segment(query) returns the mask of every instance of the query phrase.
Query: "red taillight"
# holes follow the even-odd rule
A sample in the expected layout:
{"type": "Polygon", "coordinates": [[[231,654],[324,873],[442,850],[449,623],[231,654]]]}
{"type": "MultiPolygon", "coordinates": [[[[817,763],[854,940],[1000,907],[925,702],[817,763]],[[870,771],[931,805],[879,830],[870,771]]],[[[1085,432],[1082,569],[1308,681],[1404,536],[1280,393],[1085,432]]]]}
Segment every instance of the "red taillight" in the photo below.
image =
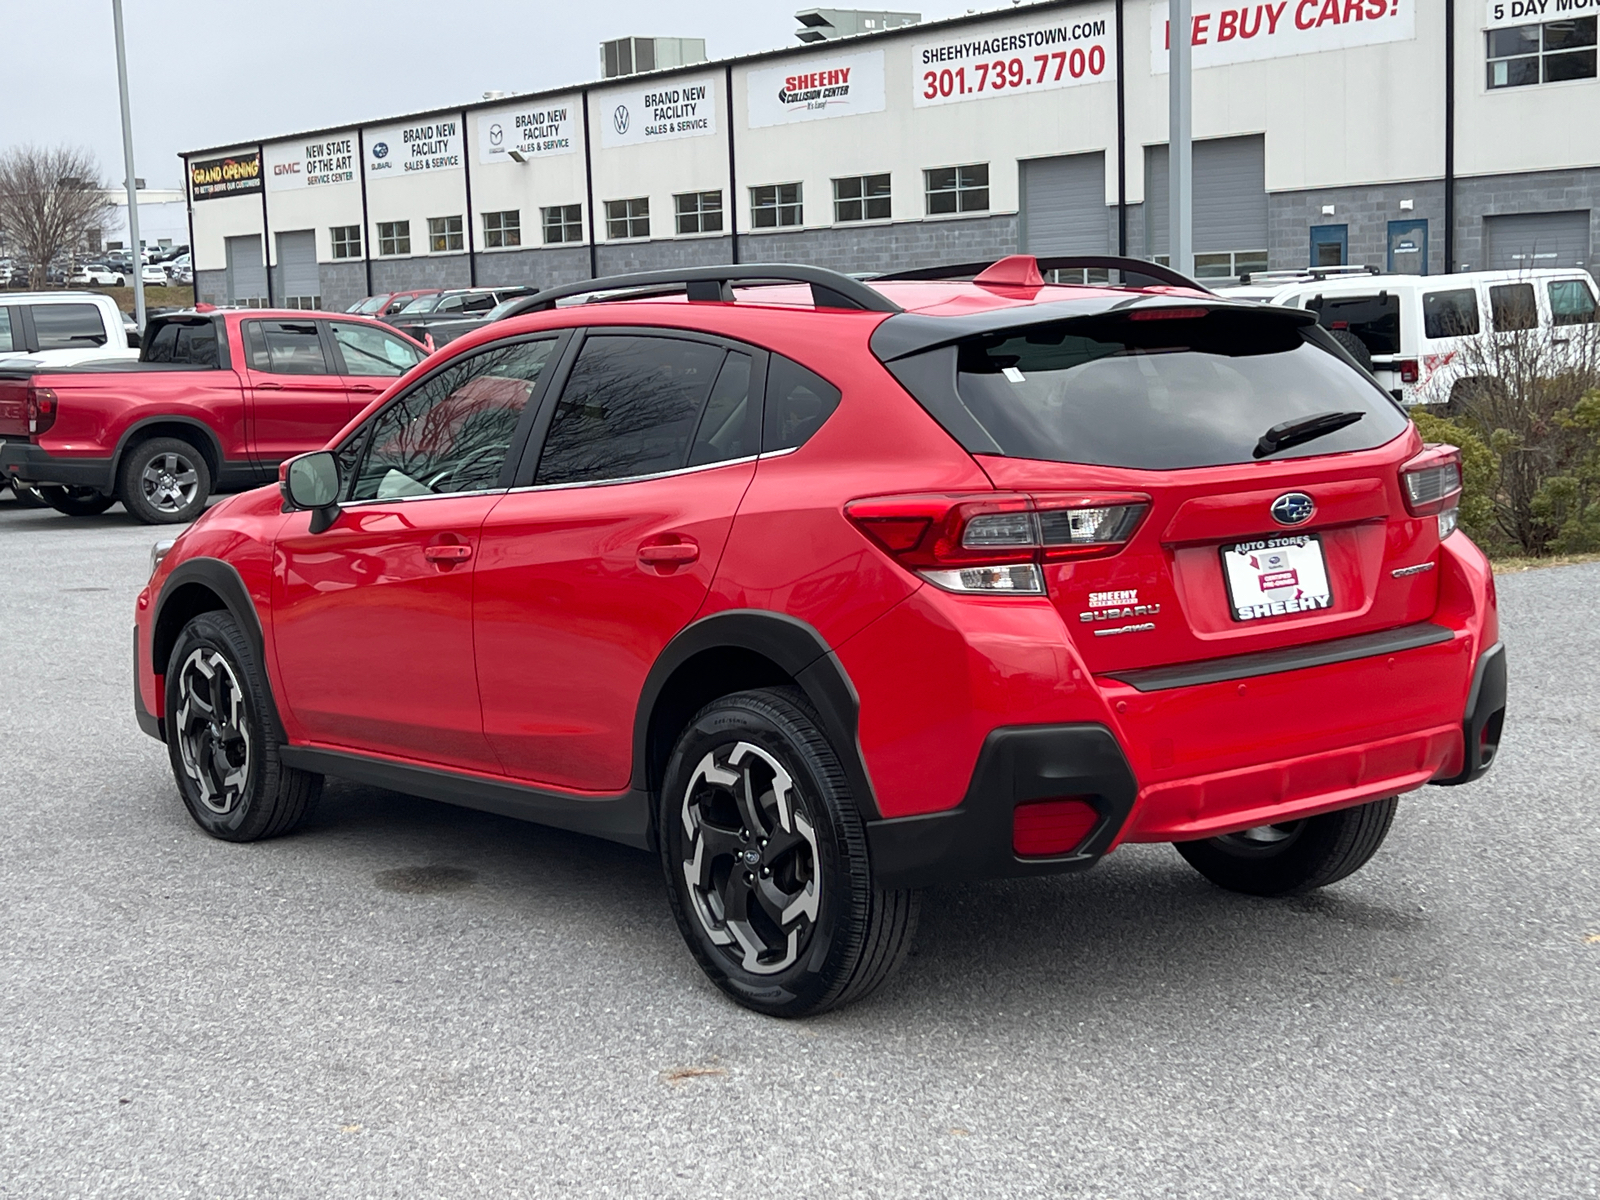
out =
{"type": "Polygon", "coordinates": [[[1415,516],[1433,515],[1457,507],[1461,490],[1461,453],[1456,447],[1443,444],[1427,444],[1421,453],[1404,463],[1401,468],[1402,491],[1408,510],[1415,516]]]}
{"type": "Polygon", "coordinates": [[[1057,857],[1069,854],[1077,850],[1099,822],[1099,812],[1087,801],[1077,796],[1019,804],[1014,810],[1013,844],[1016,855],[1026,857],[1057,857]]]}
{"type": "Polygon", "coordinates": [[[1134,309],[1125,314],[1129,320],[1138,321],[1171,319],[1194,319],[1206,316],[1209,310],[1201,307],[1157,307],[1134,309]]]}
{"type": "Polygon", "coordinates": [[[1402,359],[1396,361],[1395,366],[1399,373],[1401,382],[1405,384],[1416,384],[1419,380],[1419,369],[1417,360],[1402,359]]]}
{"type": "Polygon", "coordinates": [[[29,434],[34,435],[47,431],[55,422],[57,411],[57,397],[55,392],[48,388],[40,388],[30,383],[27,395],[26,406],[29,434]]]}
{"type": "Polygon", "coordinates": [[[900,563],[945,589],[961,592],[1043,594],[1040,566],[1047,561],[1112,554],[1128,541],[1150,504],[1148,495],[987,494],[980,496],[923,495],[867,498],[847,504],[846,513],[861,530],[900,563]]]}

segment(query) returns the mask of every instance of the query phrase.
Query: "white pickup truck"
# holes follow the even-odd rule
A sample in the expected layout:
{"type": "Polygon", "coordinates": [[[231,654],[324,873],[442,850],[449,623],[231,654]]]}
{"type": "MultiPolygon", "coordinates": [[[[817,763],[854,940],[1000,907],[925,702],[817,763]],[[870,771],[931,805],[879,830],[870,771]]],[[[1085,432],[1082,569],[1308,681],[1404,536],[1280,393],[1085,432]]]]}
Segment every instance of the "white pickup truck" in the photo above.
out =
{"type": "Polygon", "coordinates": [[[93,292],[53,292],[45,293],[0,293],[0,365],[16,365],[22,361],[52,366],[66,366],[111,359],[137,359],[138,350],[125,325],[123,315],[109,296],[93,292]]]}

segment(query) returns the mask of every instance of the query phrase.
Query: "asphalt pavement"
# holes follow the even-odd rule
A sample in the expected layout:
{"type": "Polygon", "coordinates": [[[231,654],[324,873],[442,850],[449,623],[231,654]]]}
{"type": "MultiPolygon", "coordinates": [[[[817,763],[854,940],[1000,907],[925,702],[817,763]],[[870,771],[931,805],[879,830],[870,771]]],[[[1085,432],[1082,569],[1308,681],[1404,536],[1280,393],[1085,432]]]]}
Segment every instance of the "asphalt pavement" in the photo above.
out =
{"type": "Polygon", "coordinates": [[[784,1023],[739,1010],[706,983],[678,937],[654,857],[598,841],[336,781],[302,833],[242,847],[203,836],[179,803],[163,747],[139,733],[131,714],[131,611],[157,531],[116,510],[89,520],[21,509],[0,495],[0,1197],[237,1197],[676,1196],[689,1197],[1579,1197],[1600,1195],[1600,564],[1533,570],[1499,582],[1511,682],[1504,750],[1489,778],[1467,789],[1425,789],[1402,801],[1390,839],[1363,872],[1311,898],[1272,903],[1215,890],[1166,846],[1126,847],[1083,876],[930,889],[912,960],[879,997],[819,1019],[784,1023]]]}

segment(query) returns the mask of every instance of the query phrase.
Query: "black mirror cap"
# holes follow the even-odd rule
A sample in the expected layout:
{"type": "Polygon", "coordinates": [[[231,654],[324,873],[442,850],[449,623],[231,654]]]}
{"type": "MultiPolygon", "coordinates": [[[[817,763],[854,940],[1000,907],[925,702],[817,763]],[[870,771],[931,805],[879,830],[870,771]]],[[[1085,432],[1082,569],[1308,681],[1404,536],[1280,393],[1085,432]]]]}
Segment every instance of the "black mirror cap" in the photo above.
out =
{"type": "Polygon", "coordinates": [[[338,462],[332,451],[321,450],[287,459],[280,467],[279,489],[284,501],[284,511],[311,511],[313,515],[310,532],[318,533],[330,526],[337,515],[341,483],[338,462]]]}

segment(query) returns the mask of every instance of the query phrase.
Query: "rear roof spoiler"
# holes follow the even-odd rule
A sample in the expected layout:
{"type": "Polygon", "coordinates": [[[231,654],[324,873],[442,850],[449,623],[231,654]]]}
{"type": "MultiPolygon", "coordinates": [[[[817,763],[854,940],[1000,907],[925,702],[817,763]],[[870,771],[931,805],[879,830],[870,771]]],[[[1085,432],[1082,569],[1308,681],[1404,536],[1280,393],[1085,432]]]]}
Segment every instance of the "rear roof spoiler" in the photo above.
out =
{"type": "MultiPolygon", "coordinates": [[[[1061,270],[1100,270],[1120,272],[1123,286],[1139,287],[1156,286],[1176,287],[1206,292],[1211,290],[1195,280],[1165,266],[1150,261],[1112,255],[1041,256],[1034,259],[1039,273],[1061,270]]],[[[875,277],[878,282],[957,280],[977,277],[995,265],[995,260],[946,265],[895,272],[875,277]]],[[[1024,259],[1031,256],[1009,256],[1009,260],[1024,259]]]]}

